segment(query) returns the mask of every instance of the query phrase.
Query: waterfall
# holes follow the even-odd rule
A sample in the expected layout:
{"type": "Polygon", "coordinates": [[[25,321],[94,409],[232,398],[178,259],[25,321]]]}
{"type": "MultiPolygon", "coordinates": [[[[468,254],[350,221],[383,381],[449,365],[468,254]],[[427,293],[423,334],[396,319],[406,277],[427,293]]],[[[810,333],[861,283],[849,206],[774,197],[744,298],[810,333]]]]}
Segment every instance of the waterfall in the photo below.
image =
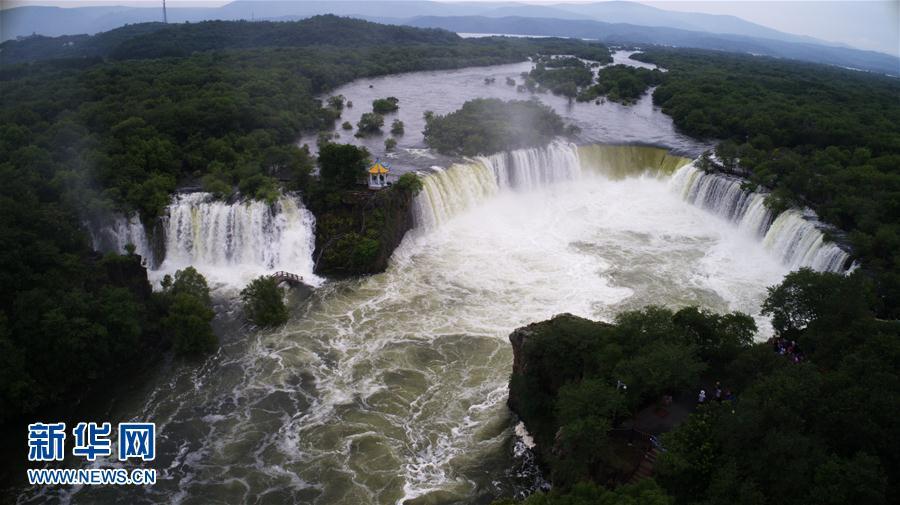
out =
{"type": "Polygon", "coordinates": [[[505,190],[530,190],[561,181],[574,180],[588,174],[596,174],[612,180],[649,174],[658,177],[670,176],[670,185],[686,201],[730,221],[742,230],[760,240],[769,251],[792,268],[807,267],[824,271],[844,271],[850,255],[837,244],[827,240],[822,230],[826,228],[811,211],[789,210],[776,216],[765,206],[766,194],[745,189],[743,179],[723,174],[705,173],[687,159],[672,155],[663,149],[639,146],[614,146],[592,145],[579,147],[574,144],[557,141],[547,146],[473,158],[445,169],[437,167],[423,179],[423,191],[415,198],[414,213],[417,227],[429,229],[505,190]]]}
{"type": "Polygon", "coordinates": [[[836,272],[846,270],[845,266],[850,255],[834,243],[826,241],[824,235],[817,227],[818,222],[814,215],[794,209],[789,209],[778,216],[774,221],[765,236],[764,243],[766,247],[779,255],[784,262],[795,268],[807,266],[815,270],[836,272]]]}
{"type": "Polygon", "coordinates": [[[135,252],[141,256],[144,266],[151,268],[157,264],[145,228],[137,216],[126,217],[121,215],[103,218],[100,223],[86,222],[84,227],[88,230],[91,240],[93,249],[100,252],[123,254],[127,244],[135,245],[135,252]]]}
{"type": "Polygon", "coordinates": [[[827,241],[822,231],[825,227],[811,210],[790,209],[776,216],[765,206],[765,194],[744,189],[742,179],[724,174],[708,173],[690,164],[679,169],[671,178],[671,186],[685,201],[705,209],[736,224],[740,228],[762,240],[765,247],[792,268],[809,267],[815,270],[837,272],[845,271],[849,254],[837,244],[827,241]]]}
{"type": "Polygon", "coordinates": [[[673,155],[663,148],[633,145],[585,145],[578,148],[578,153],[582,166],[585,171],[598,174],[613,180],[619,180],[629,177],[639,176],[648,174],[656,176],[668,176],[691,161],[690,159],[673,155]]]}
{"type": "Polygon", "coordinates": [[[464,162],[454,164],[448,168],[433,167],[433,172],[423,178],[423,190],[416,198],[413,211],[417,228],[432,228],[461,212],[504,190],[515,189],[527,190],[536,189],[555,182],[577,179],[581,173],[578,149],[574,144],[556,141],[545,147],[525,149],[472,158],[464,162]]]}
{"type": "Polygon", "coordinates": [[[163,221],[165,233],[166,257],[160,269],[170,271],[192,265],[202,272],[222,267],[261,273],[274,270],[286,270],[299,275],[311,276],[313,268],[312,253],[314,249],[314,216],[293,197],[283,195],[272,206],[265,202],[245,200],[231,203],[217,200],[207,193],[191,193],[176,196],[167,209],[167,215],[163,221]]]}
{"type": "Polygon", "coordinates": [[[557,182],[575,180],[586,174],[595,174],[611,179],[618,179],[650,173],[661,176],[670,174],[691,160],[673,155],[660,148],[626,145],[622,146],[596,145],[578,146],[572,143],[556,141],[545,147],[525,149],[471,158],[465,162],[453,164],[448,168],[433,167],[428,176],[423,178],[424,187],[413,206],[417,227],[430,228],[504,190],[532,190],[557,182]]]}
{"type": "Polygon", "coordinates": [[[312,256],[315,245],[315,218],[295,197],[283,195],[272,205],[265,202],[244,200],[233,202],[226,202],[214,199],[210,193],[188,193],[174,196],[156,230],[161,234],[160,244],[155,253],[143,223],[136,217],[117,216],[103,220],[102,224],[87,224],[95,250],[122,253],[126,244],[133,244],[151,272],[160,276],[192,265],[204,274],[227,284],[241,285],[253,276],[276,270],[285,270],[315,281],[312,256]]]}
{"type": "Polygon", "coordinates": [[[764,236],[774,218],[765,205],[765,194],[748,191],[743,188],[743,180],[728,175],[707,173],[691,164],[677,171],[670,180],[685,201],[708,210],[717,215],[733,222],[739,227],[760,238],[764,236]]]}

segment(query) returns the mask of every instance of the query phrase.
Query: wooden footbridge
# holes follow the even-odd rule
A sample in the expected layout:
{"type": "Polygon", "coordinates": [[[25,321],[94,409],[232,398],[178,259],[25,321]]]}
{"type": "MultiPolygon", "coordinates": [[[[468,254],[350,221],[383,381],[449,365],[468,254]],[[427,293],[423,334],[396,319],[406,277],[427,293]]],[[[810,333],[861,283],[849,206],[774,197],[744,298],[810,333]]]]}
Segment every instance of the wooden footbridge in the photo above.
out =
{"type": "Polygon", "coordinates": [[[269,276],[274,279],[279,283],[283,282],[288,284],[292,286],[299,284],[303,282],[303,277],[289,272],[283,271],[279,271],[269,276]]]}

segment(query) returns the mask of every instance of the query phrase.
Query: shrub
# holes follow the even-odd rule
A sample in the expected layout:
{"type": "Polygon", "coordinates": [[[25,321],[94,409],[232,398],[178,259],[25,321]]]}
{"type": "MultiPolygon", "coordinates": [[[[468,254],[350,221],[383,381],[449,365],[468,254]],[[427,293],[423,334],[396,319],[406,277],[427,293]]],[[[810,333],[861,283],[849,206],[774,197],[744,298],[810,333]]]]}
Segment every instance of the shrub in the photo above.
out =
{"type": "Polygon", "coordinates": [[[330,107],[340,112],[344,107],[345,101],[345,97],[342,95],[335,95],[337,96],[332,96],[328,98],[327,102],[330,107]]]}
{"type": "Polygon", "coordinates": [[[375,113],[364,113],[357,124],[358,130],[358,135],[363,136],[372,133],[376,133],[380,132],[382,127],[384,124],[384,119],[382,115],[375,113]]]}
{"type": "Polygon", "coordinates": [[[259,326],[268,327],[284,324],[288,318],[288,312],[283,300],[283,289],[278,286],[278,282],[274,277],[262,276],[253,280],[241,291],[240,295],[243,305],[245,314],[250,321],[259,326]]]}
{"type": "Polygon", "coordinates": [[[175,353],[181,355],[199,355],[214,350],[217,340],[210,323],[214,316],[207,282],[203,275],[191,266],[176,272],[174,278],[166,275],[162,281],[163,299],[167,308],[167,314],[162,320],[162,325],[170,335],[175,353]]]}
{"type": "Polygon", "coordinates": [[[401,191],[409,193],[412,195],[416,195],[423,187],[423,183],[416,173],[409,172],[400,176],[398,180],[393,186],[395,188],[401,191]]]}
{"type": "Polygon", "coordinates": [[[199,298],[186,293],[182,293],[172,296],[168,314],[163,320],[163,325],[170,329],[174,351],[180,355],[197,355],[213,351],[216,345],[217,339],[211,328],[210,322],[214,316],[214,312],[199,298]]]}
{"type": "Polygon", "coordinates": [[[379,114],[383,114],[393,112],[399,109],[398,105],[399,101],[396,97],[388,97],[386,98],[377,99],[373,101],[373,112],[379,114]]]}

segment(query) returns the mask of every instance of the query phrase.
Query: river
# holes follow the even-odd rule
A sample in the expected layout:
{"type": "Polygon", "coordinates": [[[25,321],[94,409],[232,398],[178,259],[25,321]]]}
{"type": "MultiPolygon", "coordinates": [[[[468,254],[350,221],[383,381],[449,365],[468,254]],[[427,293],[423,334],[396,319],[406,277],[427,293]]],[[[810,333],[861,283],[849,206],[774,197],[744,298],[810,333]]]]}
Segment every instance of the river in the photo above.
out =
{"type": "MultiPolygon", "coordinates": [[[[385,273],[353,280],[323,281],[307,300],[291,300],[292,320],[277,331],[260,331],[233,325],[222,331],[220,350],[202,363],[165,362],[135,391],[113,401],[110,422],[137,420],[157,422],[157,459],[149,465],[160,470],[159,482],[152,486],[22,490],[19,503],[217,503],[410,504],[489,503],[493,498],[525,492],[538,480],[533,468],[515,447],[514,422],[505,405],[512,355],[507,336],[514,328],[564,312],[610,321],[619,312],[652,303],[676,307],[694,303],[717,311],[741,310],[757,316],[763,337],[771,331],[757,313],[767,287],[780,281],[791,265],[766,247],[766,241],[695,202],[702,175],[685,172],[687,161],[655,149],[584,147],[559,142],[544,150],[529,150],[432,169],[416,205],[417,229],[407,235],[385,273]]],[[[531,67],[528,63],[481,68],[404,74],[354,82],[336,90],[355,102],[342,120],[355,120],[373,98],[392,94],[400,99],[399,117],[408,125],[397,162],[424,169],[443,160],[422,150],[422,111],[447,113],[474,96],[523,97],[503,81],[531,67]],[[484,85],[484,76],[497,77],[493,85],[484,85]]],[[[696,154],[703,146],[675,132],[670,121],[645,97],[634,106],[577,104],[547,94],[539,96],[584,130],[579,143],[636,143],[662,145],[680,153],[696,154]]],[[[220,299],[232,298],[240,285],[229,285],[226,275],[215,292],[220,299]]],[[[200,207],[207,216],[229,216],[229,210],[200,207]]],[[[181,248],[180,263],[190,261],[191,248],[181,248]]],[[[382,140],[365,140],[375,154],[382,140]]],[[[245,269],[253,256],[243,255],[241,267],[245,269]]]]}
{"type": "MultiPolygon", "coordinates": [[[[635,105],[627,106],[610,101],[581,103],[548,93],[524,93],[505,83],[508,77],[520,84],[524,81],[520,74],[529,72],[534,66],[530,61],[513,64],[442,71],[416,72],[357,80],[337,88],[326,96],[341,95],[353,103],[353,107],[344,109],[342,116],[335,123],[336,142],[351,143],[367,147],[374,156],[396,161],[396,169],[403,171],[433,163],[447,163],[446,159],[425,150],[423,131],[425,127],[424,112],[429,111],[442,115],[458,110],[467,100],[478,98],[496,98],[506,100],[524,100],[535,98],[550,106],[569,124],[577,125],[581,131],[576,143],[633,144],[663,146],[678,153],[694,157],[710,146],[676,131],[671,119],[653,105],[650,93],[645,94],[635,105]],[[399,98],[399,110],[385,115],[384,133],[360,138],[355,137],[356,125],[363,113],[372,112],[372,100],[390,96],[399,98]],[[391,124],[397,118],[405,124],[405,134],[397,136],[397,148],[392,152],[385,152],[384,140],[389,137],[391,124]],[[354,130],[343,130],[340,125],[347,120],[354,126],[354,130]],[[484,84],[485,77],[495,78],[493,84],[484,84]]],[[[613,63],[642,67],[652,66],[629,58],[630,51],[615,51],[613,63]]],[[[312,152],[316,152],[316,135],[305,135],[298,142],[309,146],[312,152]]]]}

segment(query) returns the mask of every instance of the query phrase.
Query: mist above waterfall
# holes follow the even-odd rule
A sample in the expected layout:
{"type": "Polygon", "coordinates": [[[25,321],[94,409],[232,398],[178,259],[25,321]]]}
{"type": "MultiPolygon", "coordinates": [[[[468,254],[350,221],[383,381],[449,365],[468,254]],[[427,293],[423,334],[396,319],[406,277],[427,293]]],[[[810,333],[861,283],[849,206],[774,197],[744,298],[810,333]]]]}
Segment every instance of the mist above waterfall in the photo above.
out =
{"type": "Polygon", "coordinates": [[[811,211],[789,210],[775,216],[765,205],[765,194],[744,190],[741,179],[721,174],[707,173],[697,168],[687,159],[669,154],[663,149],[639,146],[576,145],[557,141],[544,148],[525,149],[488,156],[482,156],[429,173],[424,179],[424,190],[417,199],[415,207],[417,226],[430,229],[504,191],[519,190],[533,190],[561,182],[597,177],[610,181],[633,177],[653,177],[661,180],[668,179],[671,190],[684,200],[734,224],[740,230],[759,241],[780,261],[791,268],[809,267],[816,270],[841,272],[848,268],[849,254],[838,245],[826,240],[822,225],[811,211]]]}
{"type": "Polygon", "coordinates": [[[814,213],[808,210],[790,209],[775,216],[765,205],[766,194],[748,191],[742,188],[742,180],[728,175],[704,172],[691,164],[679,170],[672,178],[672,186],[686,201],[704,208],[736,225],[741,229],[761,239],[766,249],[792,269],[807,267],[820,271],[841,272],[849,268],[848,262],[850,255],[837,244],[827,241],[822,229],[826,227],[819,222],[814,213]]]}
{"type": "Polygon", "coordinates": [[[209,193],[187,193],[174,196],[158,226],[147,226],[135,218],[119,217],[93,231],[94,247],[99,250],[122,252],[127,244],[134,244],[137,253],[144,257],[151,279],[158,281],[164,275],[173,273],[188,266],[193,266],[206,276],[213,286],[240,288],[255,276],[282,270],[301,275],[308,283],[317,284],[322,281],[313,274],[313,260],[315,219],[295,195],[283,195],[273,205],[260,201],[241,200],[230,202],[217,200],[209,193]],[[163,247],[154,248],[151,243],[158,239],[163,247]],[[151,238],[155,232],[162,236],[151,238]]]}

